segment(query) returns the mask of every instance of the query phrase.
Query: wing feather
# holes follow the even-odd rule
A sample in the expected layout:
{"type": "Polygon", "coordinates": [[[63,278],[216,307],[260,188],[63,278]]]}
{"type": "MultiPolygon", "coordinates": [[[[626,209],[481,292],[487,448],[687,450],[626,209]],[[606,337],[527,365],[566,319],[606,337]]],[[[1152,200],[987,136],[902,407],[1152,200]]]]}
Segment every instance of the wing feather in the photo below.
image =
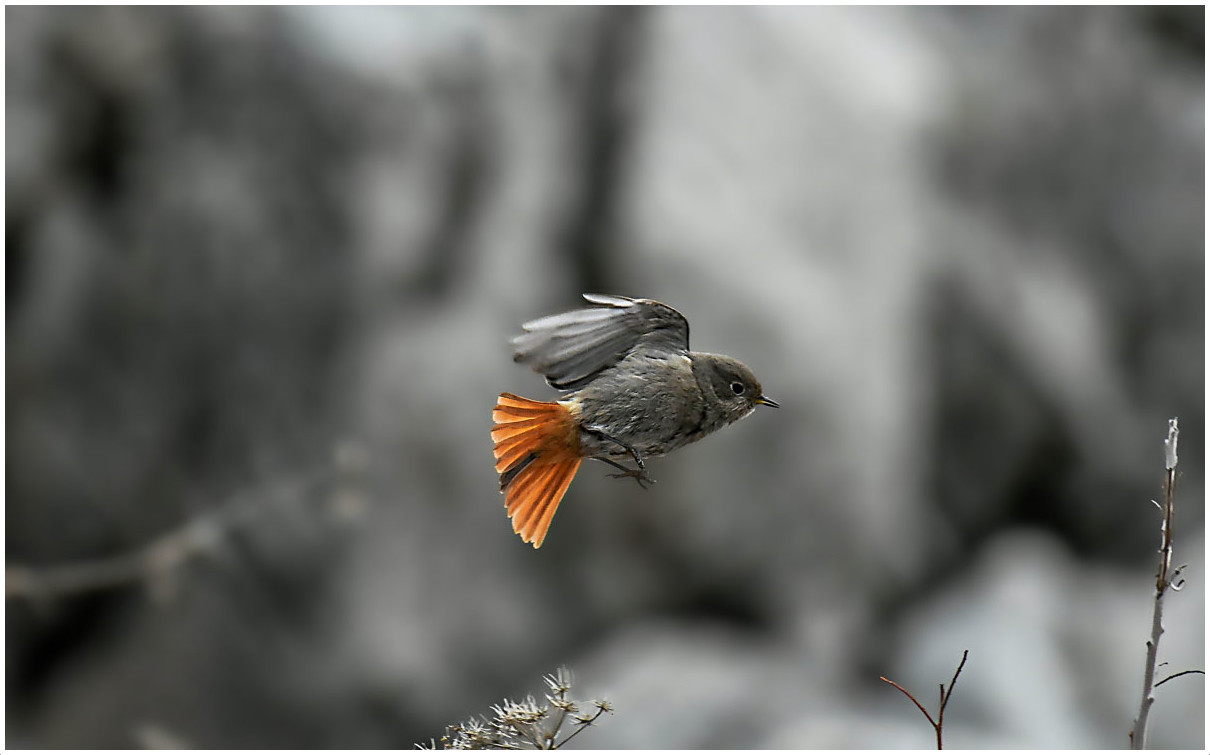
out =
{"type": "Polygon", "coordinates": [[[673,308],[652,300],[597,294],[584,294],[585,300],[596,306],[542,317],[523,324],[523,334],[513,339],[515,361],[529,365],[557,389],[569,390],[581,387],[603,370],[617,363],[637,348],[671,354],[688,352],[689,327],[685,318],[673,308]]]}

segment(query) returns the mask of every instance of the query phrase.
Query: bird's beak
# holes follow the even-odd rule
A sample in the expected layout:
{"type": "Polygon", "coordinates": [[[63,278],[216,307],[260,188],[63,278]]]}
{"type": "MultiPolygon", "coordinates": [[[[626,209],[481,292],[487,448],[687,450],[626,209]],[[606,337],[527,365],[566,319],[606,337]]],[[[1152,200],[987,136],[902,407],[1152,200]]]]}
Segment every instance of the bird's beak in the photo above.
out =
{"type": "Polygon", "coordinates": [[[774,408],[778,408],[781,406],[777,402],[767,397],[762,395],[755,400],[755,404],[765,405],[774,408]]]}

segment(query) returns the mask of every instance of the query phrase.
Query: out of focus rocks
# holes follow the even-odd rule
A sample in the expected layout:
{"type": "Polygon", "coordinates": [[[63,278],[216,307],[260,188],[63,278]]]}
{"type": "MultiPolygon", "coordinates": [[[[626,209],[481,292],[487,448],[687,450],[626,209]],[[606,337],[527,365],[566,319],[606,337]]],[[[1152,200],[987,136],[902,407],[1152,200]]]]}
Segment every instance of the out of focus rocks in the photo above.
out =
{"type": "MultiPolygon", "coordinates": [[[[1118,747],[1135,715],[1149,617],[1163,421],[1182,416],[1178,562],[1190,561],[1189,589],[1169,599],[1164,669],[1202,668],[1204,572],[1199,560],[1203,485],[1203,78],[1171,24],[1127,9],[919,11],[900,9],[571,9],[21,10],[8,13],[8,556],[46,564],[129,548],[241,492],[258,499],[274,481],[314,470],[346,436],[367,449],[358,527],[325,525],[309,497],[286,504],[179,577],[173,602],[148,604],[137,588],[62,602],[48,618],[9,604],[8,740],[53,747],[130,746],[156,730],[198,747],[407,747],[506,696],[526,695],[560,662],[576,671],[578,693],[609,697],[618,709],[580,739],[586,747],[931,747],[929,726],[880,673],[928,695],[971,649],[946,726],[952,747],[1118,747]],[[574,304],[584,287],[665,300],[690,317],[693,347],[743,358],[782,404],[651,465],[659,485],[645,492],[586,464],[538,552],[510,533],[491,465],[490,406],[502,389],[546,399],[554,393],[511,362],[507,339],[523,320],[574,304]]],[[[1157,690],[1152,745],[1197,747],[1203,729],[1201,678],[1183,677],[1157,690]]]]}

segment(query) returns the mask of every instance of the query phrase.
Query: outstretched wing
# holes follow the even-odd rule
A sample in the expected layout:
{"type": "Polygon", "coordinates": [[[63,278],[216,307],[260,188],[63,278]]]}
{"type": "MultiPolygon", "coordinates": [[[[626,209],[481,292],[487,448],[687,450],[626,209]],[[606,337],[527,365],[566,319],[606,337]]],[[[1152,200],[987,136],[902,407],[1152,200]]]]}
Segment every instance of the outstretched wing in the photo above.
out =
{"type": "Polygon", "coordinates": [[[514,361],[530,365],[537,372],[544,375],[551,386],[562,390],[571,390],[581,387],[603,370],[615,364],[636,348],[673,354],[688,352],[689,325],[684,316],[671,307],[652,300],[584,293],[584,298],[595,306],[540,318],[523,324],[524,333],[512,340],[515,350],[514,361]]]}

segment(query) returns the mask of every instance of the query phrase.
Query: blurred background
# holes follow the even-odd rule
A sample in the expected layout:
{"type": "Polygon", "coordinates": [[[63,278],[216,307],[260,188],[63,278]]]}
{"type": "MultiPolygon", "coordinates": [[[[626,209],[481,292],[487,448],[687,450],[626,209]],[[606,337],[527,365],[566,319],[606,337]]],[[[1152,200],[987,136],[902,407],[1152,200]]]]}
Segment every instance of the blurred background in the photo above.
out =
{"type": "MultiPolygon", "coordinates": [[[[504,698],[542,692],[541,676],[568,664],[580,698],[607,697],[617,710],[574,742],[584,748],[930,748],[933,729],[881,675],[920,693],[925,703],[971,651],[945,720],[949,747],[1123,747],[1137,709],[1152,607],[1166,420],[1181,418],[1175,549],[1189,585],[1168,599],[1159,675],[1204,668],[1204,9],[538,8],[56,9],[6,8],[6,732],[9,747],[408,748],[504,698]],[[501,390],[548,400],[555,392],[512,360],[507,340],[524,320],[576,306],[583,291],[657,298],[691,320],[693,348],[742,358],[781,404],[651,465],[653,490],[606,478],[603,464],[583,467],[539,552],[511,533],[491,460],[490,409],[501,390]]],[[[1185,675],[1158,688],[1148,743],[1157,747],[1203,748],[1204,676],[1185,675]]]]}

